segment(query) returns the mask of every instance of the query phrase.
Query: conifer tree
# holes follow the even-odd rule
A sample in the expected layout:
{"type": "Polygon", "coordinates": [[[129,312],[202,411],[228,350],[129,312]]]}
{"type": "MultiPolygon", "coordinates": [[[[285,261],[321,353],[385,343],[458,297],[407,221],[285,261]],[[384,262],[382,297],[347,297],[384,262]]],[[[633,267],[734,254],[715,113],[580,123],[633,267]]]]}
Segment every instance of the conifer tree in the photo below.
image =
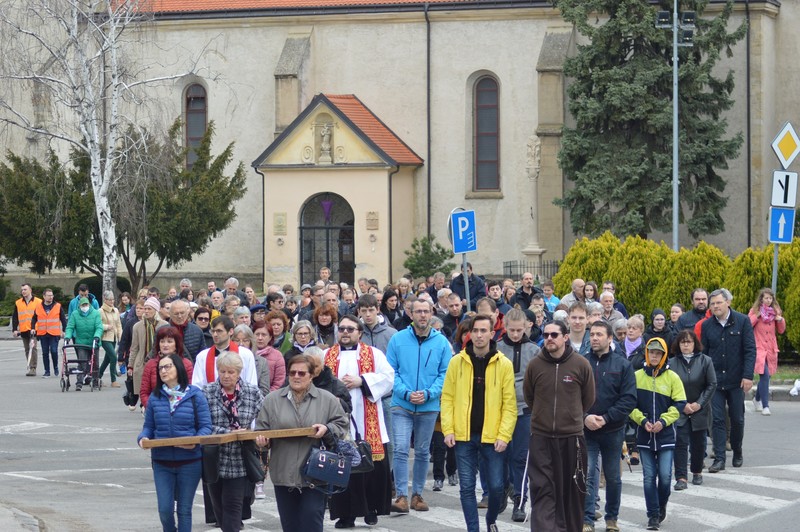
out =
{"type": "MultiPolygon", "coordinates": [[[[575,183],[556,204],[569,209],[572,229],[577,233],[595,236],[609,229],[617,236],[633,235],[646,236],[655,231],[670,231],[672,213],[672,31],[654,27],[658,9],[672,11],[672,1],[660,1],[657,6],[645,0],[555,0],[563,16],[588,42],[577,47],[577,54],[566,61],[563,73],[572,80],[568,90],[569,110],[575,120],[575,127],[565,127],[559,161],[565,175],[575,183]]],[[[696,11],[697,17],[693,47],[679,48],[679,152],[681,219],[693,237],[723,231],[721,212],[726,205],[725,182],[717,171],[728,168],[728,161],[736,157],[743,140],[740,131],[730,135],[724,113],[732,107],[733,71],[720,77],[715,69],[723,52],[730,56],[732,46],[746,34],[744,23],[731,33],[727,29],[734,2],[728,0],[717,16],[703,16],[709,0],[681,0],[678,11],[696,11]]]]}

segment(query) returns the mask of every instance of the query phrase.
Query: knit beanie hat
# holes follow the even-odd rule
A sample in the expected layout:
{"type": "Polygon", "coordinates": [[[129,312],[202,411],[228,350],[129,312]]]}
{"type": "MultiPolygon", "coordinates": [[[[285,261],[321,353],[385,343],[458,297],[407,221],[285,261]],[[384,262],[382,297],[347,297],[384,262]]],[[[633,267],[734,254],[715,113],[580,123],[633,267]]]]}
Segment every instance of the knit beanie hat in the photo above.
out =
{"type": "Polygon", "coordinates": [[[161,307],[159,300],[156,298],[151,296],[144,302],[144,306],[146,307],[150,307],[156,310],[157,312],[160,311],[161,307]]]}

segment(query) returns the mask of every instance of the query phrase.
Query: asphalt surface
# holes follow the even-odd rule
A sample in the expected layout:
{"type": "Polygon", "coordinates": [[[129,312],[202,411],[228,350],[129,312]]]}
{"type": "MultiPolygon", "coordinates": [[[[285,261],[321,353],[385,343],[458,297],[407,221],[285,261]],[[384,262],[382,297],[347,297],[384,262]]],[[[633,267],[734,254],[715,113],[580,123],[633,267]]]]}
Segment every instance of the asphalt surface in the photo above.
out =
{"type": "MultiPolygon", "coordinates": [[[[143,420],[138,412],[130,413],[121,400],[122,390],[105,388],[101,391],[61,392],[57,378],[41,379],[41,361],[38,377],[25,377],[25,362],[20,340],[0,342],[0,387],[3,391],[0,416],[0,530],[97,531],[139,531],[160,530],[148,452],[137,448],[135,441],[143,420]]],[[[752,412],[752,403],[748,401],[743,467],[715,474],[705,474],[705,485],[673,493],[663,530],[698,532],[712,530],[797,530],[797,517],[800,513],[800,462],[796,442],[800,440],[800,403],[780,400],[771,406],[772,416],[766,417],[752,412]]],[[[403,516],[381,517],[377,526],[369,527],[359,520],[356,528],[385,532],[418,532],[422,530],[464,530],[458,488],[445,485],[443,492],[432,493],[430,474],[424,497],[431,507],[430,512],[416,512],[403,516]]],[[[646,524],[640,467],[623,473],[623,493],[619,524],[622,530],[642,530],[646,524]]],[[[270,484],[267,480],[267,498],[253,504],[253,519],[246,521],[245,530],[280,530],[279,518],[270,484]]],[[[509,507],[499,518],[500,531],[529,531],[529,523],[511,523],[509,507]]],[[[203,523],[202,494],[195,498],[194,530],[214,530],[203,523]]],[[[325,530],[334,530],[334,521],[326,521],[325,530]]]]}

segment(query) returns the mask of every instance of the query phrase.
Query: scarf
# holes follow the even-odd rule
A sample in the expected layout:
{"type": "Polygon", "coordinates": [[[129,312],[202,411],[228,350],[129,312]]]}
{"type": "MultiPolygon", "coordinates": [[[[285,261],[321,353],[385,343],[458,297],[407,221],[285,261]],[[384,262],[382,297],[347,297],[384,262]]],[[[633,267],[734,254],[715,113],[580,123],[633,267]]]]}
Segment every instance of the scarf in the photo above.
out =
{"type": "Polygon", "coordinates": [[[145,349],[145,353],[151,353],[154,343],[155,335],[155,328],[156,318],[151,320],[149,319],[143,318],[146,332],[145,349]]]}
{"type": "MultiPolygon", "coordinates": [[[[379,461],[384,459],[385,455],[380,432],[380,427],[377,404],[368,400],[366,396],[362,394],[364,405],[364,432],[363,437],[371,446],[373,453],[373,460],[379,461]]],[[[371,348],[365,344],[359,342],[359,355],[358,359],[359,371],[359,375],[367,373],[373,373],[375,370],[375,358],[371,348]]],[[[338,343],[330,348],[325,356],[325,365],[331,369],[334,376],[338,377],[339,357],[341,349],[338,343]]]]}
{"type": "Polygon", "coordinates": [[[286,333],[282,333],[281,335],[276,338],[274,338],[272,346],[277,349],[280,350],[280,348],[284,340],[286,333]]]}
{"type": "Polygon", "coordinates": [[[760,307],[760,316],[762,320],[766,323],[770,323],[774,321],[776,317],[777,313],[773,307],[764,305],[762,304],[760,307]]]}
{"type": "Polygon", "coordinates": [[[302,346],[295,341],[293,343],[293,347],[300,353],[302,353],[307,349],[311,347],[316,346],[316,342],[312,339],[309,343],[304,346],[302,346]]]}
{"type": "Polygon", "coordinates": [[[167,395],[169,400],[170,410],[172,414],[175,410],[179,402],[184,398],[188,391],[188,386],[186,390],[181,390],[179,385],[172,389],[169,388],[166,384],[162,384],[162,389],[167,395]]]}
{"type": "Polygon", "coordinates": [[[628,359],[632,353],[642,344],[642,337],[633,342],[629,340],[626,335],[624,343],[628,359]]]}
{"type": "Polygon", "coordinates": [[[178,330],[180,334],[182,339],[185,339],[185,332],[189,322],[187,321],[183,323],[185,324],[180,325],[173,323],[175,322],[170,321],[170,325],[178,330]]]}
{"type": "Polygon", "coordinates": [[[239,402],[241,394],[241,379],[239,379],[235,386],[233,399],[229,399],[227,394],[220,382],[220,390],[222,402],[223,412],[227,415],[229,423],[228,428],[231,430],[237,430],[241,428],[239,421],[239,418],[237,404],[239,402]]]}

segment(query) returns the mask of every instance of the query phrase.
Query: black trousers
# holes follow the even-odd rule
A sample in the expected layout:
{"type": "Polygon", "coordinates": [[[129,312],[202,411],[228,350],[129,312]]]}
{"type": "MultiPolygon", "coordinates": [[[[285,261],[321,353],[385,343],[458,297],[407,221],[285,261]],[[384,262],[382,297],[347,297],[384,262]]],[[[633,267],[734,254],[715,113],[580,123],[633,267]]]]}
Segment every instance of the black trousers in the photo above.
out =
{"type": "Polygon", "coordinates": [[[531,434],[529,449],[529,484],[532,502],[531,530],[536,531],[561,532],[580,532],[583,527],[584,504],[586,492],[587,462],[587,451],[584,436],[573,436],[561,438],[552,438],[531,434]]]}
{"type": "Polygon", "coordinates": [[[444,436],[442,432],[434,430],[431,442],[431,454],[433,458],[433,476],[434,480],[445,480],[445,471],[448,476],[456,474],[456,461],[454,448],[448,448],[444,443],[444,436]]]}
{"type": "Polygon", "coordinates": [[[208,485],[209,489],[209,493],[218,524],[223,532],[236,532],[240,531],[243,525],[242,520],[242,513],[244,502],[246,492],[250,484],[247,477],[237,477],[239,478],[227,479],[220,478],[217,482],[208,485]]]}
{"type": "Polygon", "coordinates": [[[705,428],[698,430],[692,431],[691,423],[687,422],[682,426],[677,426],[677,436],[674,454],[675,479],[688,479],[688,473],[687,469],[689,457],[691,458],[691,472],[695,474],[702,473],[707,440],[705,428]]]}

